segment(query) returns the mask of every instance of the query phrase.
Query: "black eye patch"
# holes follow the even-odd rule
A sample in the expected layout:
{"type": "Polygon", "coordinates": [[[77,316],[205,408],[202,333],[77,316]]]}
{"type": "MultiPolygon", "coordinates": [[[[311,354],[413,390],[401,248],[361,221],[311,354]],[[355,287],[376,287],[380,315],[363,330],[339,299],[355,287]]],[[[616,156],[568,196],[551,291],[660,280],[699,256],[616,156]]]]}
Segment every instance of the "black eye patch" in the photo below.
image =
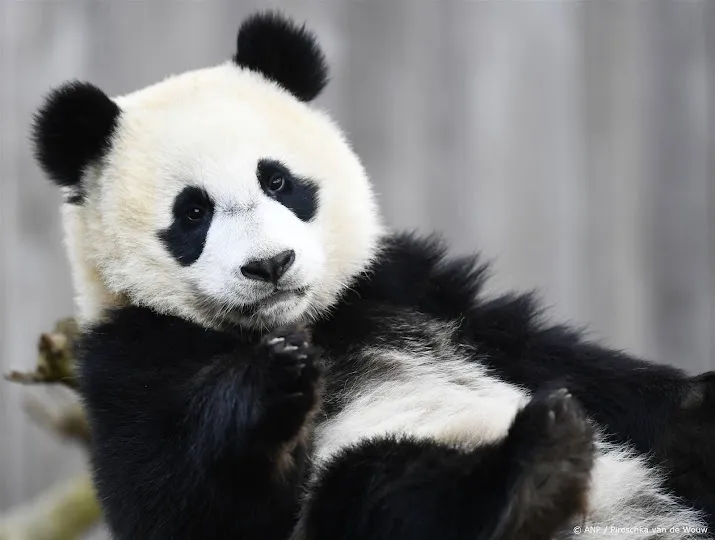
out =
{"type": "Polygon", "coordinates": [[[214,205],[207,192],[201,188],[194,186],[187,186],[176,197],[172,208],[173,222],[168,228],[158,233],[159,237],[166,248],[181,266],[187,266],[195,262],[200,256],[203,250],[214,212],[214,205]]]}
{"type": "Polygon", "coordinates": [[[313,218],[317,210],[317,187],[311,181],[293,175],[287,167],[277,160],[263,159],[258,162],[256,175],[265,194],[277,201],[293,212],[301,220],[307,222],[313,218]]]}

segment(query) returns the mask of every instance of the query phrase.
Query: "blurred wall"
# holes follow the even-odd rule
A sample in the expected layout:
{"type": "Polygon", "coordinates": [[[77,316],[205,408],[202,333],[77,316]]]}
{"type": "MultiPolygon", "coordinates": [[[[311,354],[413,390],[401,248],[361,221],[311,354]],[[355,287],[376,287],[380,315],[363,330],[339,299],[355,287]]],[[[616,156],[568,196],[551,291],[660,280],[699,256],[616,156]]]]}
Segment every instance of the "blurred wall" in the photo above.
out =
{"type": "MultiPolygon", "coordinates": [[[[494,289],[539,287],[556,317],[587,325],[613,345],[697,372],[715,367],[715,1],[625,2],[392,0],[379,2],[357,0],[285,1],[281,4],[319,33],[332,66],[333,81],[320,101],[346,129],[372,176],[391,226],[443,231],[459,252],[479,250],[495,261],[494,289]]],[[[27,137],[31,114],[50,87],[71,78],[87,79],[111,94],[125,93],[171,73],[221,62],[232,54],[237,23],[254,8],[282,3],[253,1],[3,0],[0,39],[0,368],[32,366],[37,334],[73,309],[58,217],[59,197],[33,163],[27,137]]],[[[80,452],[65,448],[28,422],[20,407],[28,393],[47,394],[0,382],[0,511],[41,491],[44,486],[83,466],[80,452]]]]}

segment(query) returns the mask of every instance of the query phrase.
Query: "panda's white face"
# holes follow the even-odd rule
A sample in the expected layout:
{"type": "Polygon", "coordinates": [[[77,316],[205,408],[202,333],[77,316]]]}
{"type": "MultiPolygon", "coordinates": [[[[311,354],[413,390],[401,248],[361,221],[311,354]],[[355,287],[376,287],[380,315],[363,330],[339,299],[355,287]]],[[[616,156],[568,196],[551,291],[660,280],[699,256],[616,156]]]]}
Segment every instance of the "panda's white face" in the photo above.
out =
{"type": "Polygon", "coordinates": [[[382,225],[369,182],[361,164],[338,129],[327,117],[307,103],[320,93],[328,80],[326,61],[313,34],[279,14],[265,11],[246,19],[239,28],[236,51],[230,63],[186,73],[113,100],[91,83],[68,83],[54,90],[36,115],[33,136],[37,159],[49,177],[65,191],[64,221],[81,322],[90,323],[102,317],[107,308],[130,304],[142,305],[217,328],[227,324],[266,328],[314,316],[328,309],[356,275],[366,268],[374,256],[382,225]]]}
{"type": "Polygon", "coordinates": [[[123,296],[132,302],[216,326],[229,322],[254,327],[271,327],[317,314],[331,305],[351,279],[370,263],[382,225],[365,171],[337,128],[328,118],[257,74],[228,64],[179,75],[140,91],[114,100],[121,111],[109,150],[103,160],[85,173],[82,204],[66,205],[68,241],[78,279],[79,300],[85,320],[98,316],[108,298],[123,296]]]}

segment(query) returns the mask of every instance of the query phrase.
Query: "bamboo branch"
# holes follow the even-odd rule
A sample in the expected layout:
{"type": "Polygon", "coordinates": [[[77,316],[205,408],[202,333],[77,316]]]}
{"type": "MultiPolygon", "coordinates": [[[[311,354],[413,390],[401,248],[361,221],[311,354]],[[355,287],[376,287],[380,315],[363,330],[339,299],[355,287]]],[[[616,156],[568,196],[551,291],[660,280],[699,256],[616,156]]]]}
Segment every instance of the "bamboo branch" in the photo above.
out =
{"type": "Polygon", "coordinates": [[[31,372],[20,372],[14,371],[4,375],[7,380],[23,384],[52,383],[60,383],[76,390],[76,374],[74,348],[79,332],[78,324],[72,319],[62,319],[56,323],[54,330],[50,333],[44,333],[40,336],[38,344],[38,358],[35,370],[31,372]]]}
{"type": "Polygon", "coordinates": [[[35,500],[14,509],[0,518],[0,540],[76,540],[98,522],[101,516],[101,512],[89,474],[84,473],[47,491],[35,500]]]}
{"type": "Polygon", "coordinates": [[[32,400],[25,403],[25,409],[29,417],[37,424],[56,434],[62,439],[77,442],[87,449],[90,443],[90,435],[89,426],[84,411],[81,406],[77,403],[65,407],[57,411],[37,400],[32,400]]]}
{"type": "MultiPolygon", "coordinates": [[[[101,511],[89,473],[84,473],[60,485],[50,488],[36,499],[12,509],[0,517],[0,540],[76,540],[101,520],[101,511]]],[[[38,344],[38,358],[35,370],[30,372],[12,372],[4,376],[7,380],[24,384],[60,383],[76,391],[76,378],[74,346],[80,331],[74,320],[64,319],[57,322],[52,332],[41,335],[38,344]]],[[[34,421],[63,438],[80,442],[86,448],[90,442],[89,428],[84,412],[79,404],[57,410],[37,401],[26,402],[26,411],[34,421]]]]}

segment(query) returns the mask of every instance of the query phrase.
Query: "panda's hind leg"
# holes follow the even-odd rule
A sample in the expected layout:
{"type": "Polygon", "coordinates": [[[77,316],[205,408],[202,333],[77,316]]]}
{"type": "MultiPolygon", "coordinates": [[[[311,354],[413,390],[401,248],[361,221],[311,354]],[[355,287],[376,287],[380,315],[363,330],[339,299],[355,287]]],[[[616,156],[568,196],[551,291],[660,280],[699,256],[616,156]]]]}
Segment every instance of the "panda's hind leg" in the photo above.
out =
{"type": "Polygon", "coordinates": [[[537,394],[517,415],[502,446],[513,466],[507,507],[501,513],[491,535],[484,538],[499,539],[517,538],[521,540],[545,540],[553,538],[559,527],[566,524],[570,518],[586,513],[587,495],[595,453],[593,429],[580,406],[565,388],[554,391],[545,391],[537,394]]]}
{"type": "Polygon", "coordinates": [[[382,438],[364,442],[343,452],[329,463],[318,476],[295,535],[294,540],[445,540],[479,539],[490,540],[550,540],[566,522],[584,509],[594,451],[592,429],[578,404],[565,390],[537,394],[516,416],[504,440],[465,452],[433,441],[408,438],[382,438]]]}

